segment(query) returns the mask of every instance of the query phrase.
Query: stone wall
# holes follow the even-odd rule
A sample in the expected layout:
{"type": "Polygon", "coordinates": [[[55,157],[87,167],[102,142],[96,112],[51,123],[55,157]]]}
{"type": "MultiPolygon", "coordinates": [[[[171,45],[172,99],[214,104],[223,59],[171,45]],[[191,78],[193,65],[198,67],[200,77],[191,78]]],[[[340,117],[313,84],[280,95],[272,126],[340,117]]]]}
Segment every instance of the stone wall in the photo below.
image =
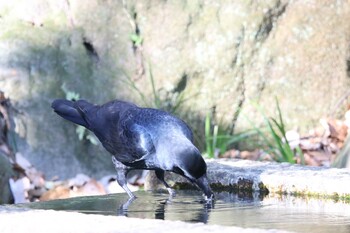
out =
{"type": "Polygon", "coordinates": [[[79,93],[81,97],[97,103],[102,103],[115,98],[127,99],[143,105],[158,106],[174,110],[177,103],[181,103],[176,113],[184,117],[196,131],[199,139],[197,143],[202,149],[203,122],[205,115],[215,107],[216,119],[235,132],[246,129],[249,125],[241,113],[258,122],[261,116],[252,106],[251,102],[256,101],[268,111],[274,111],[273,98],[278,98],[288,126],[306,130],[321,117],[332,113],[341,114],[346,102],[336,105],[349,89],[350,63],[349,49],[350,39],[350,1],[294,1],[290,0],[244,1],[164,1],[160,0],[140,1],[23,0],[11,1],[1,0],[0,6],[0,87],[20,112],[15,115],[18,149],[35,165],[50,177],[58,174],[62,178],[72,176],[77,172],[100,175],[113,171],[109,156],[101,147],[96,147],[85,141],[79,141],[73,125],[58,118],[50,109],[52,99],[65,97],[64,87],[69,91],[79,93]],[[152,89],[152,77],[155,85],[152,89]]]}

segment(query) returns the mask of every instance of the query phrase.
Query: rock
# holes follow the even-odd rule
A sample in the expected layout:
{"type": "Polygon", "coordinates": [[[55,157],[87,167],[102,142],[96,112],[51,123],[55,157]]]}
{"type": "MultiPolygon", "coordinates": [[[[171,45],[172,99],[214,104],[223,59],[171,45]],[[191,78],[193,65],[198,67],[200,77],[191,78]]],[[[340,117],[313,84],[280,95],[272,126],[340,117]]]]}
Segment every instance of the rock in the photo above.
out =
{"type": "Polygon", "coordinates": [[[251,126],[239,116],[240,111],[258,124],[262,121],[261,114],[252,108],[248,100],[256,100],[269,111],[273,109],[273,98],[278,97],[287,127],[293,125],[305,130],[322,116],[327,115],[334,105],[347,92],[350,66],[348,49],[350,34],[350,2],[331,0],[324,3],[286,0],[258,1],[186,1],[109,1],[101,3],[97,0],[85,1],[44,0],[22,1],[3,1],[0,6],[0,86],[19,111],[14,118],[18,150],[40,171],[44,172],[48,179],[57,175],[61,180],[81,173],[100,178],[113,172],[113,166],[107,152],[100,146],[95,146],[86,139],[79,141],[75,131],[75,126],[57,117],[50,109],[50,104],[54,98],[63,98],[74,93],[95,103],[102,103],[115,98],[135,101],[141,105],[158,106],[174,111],[189,122],[199,136],[198,145],[201,150],[204,146],[204,116],[214,106],[216,110],[216,118],[237,131],[251,126]],[[152,87],[150,77],[154,78],[152,87]]]}
{"type": "Polygon", "coordinates": [[[20,203],[24,203],[29,202],[29,195],[28,193],[31,188],[31,186],[30,181],[28,177],[25,176],[16,180],[10,178],[9,182],[10,182],[11,191],[14,197],[14,202],[15,204],[20,203]]]}
{"type": "Polygon", "coordinates": [[[339,168],[348,168],[346,169],[350,170],[350,136],[348,136],[345,142],[345,145],[339,153],[339,154],[335,161],[334,162],[333,166],[339,168]]]}
{"type": "MultiPolygon", "coordinates": [[[[207,161],[208,169],[208,178],[211,186],[214,191],[245,192],[256,192],[269,193],[316,196],[346,199],[350,198],[350,186],[344,185],[350,183],[350,171],[343,169],[315,167],[307,167],[299,165],[292,165],[285,163],[265,162],[261,162],[245,160],[220,159],[218,160],[207,161]]],[[[194,188],[194,186],[190,185],[187,180],[178,175],[169,172],[166,177],[166,181],[172,186],[176,188],[194,188]]],[[[153,182],[154,178],[148,177],[146,179],[145,188],[152,189],[158,188],[158,181],[153,182]]]]}
{"type": "MultiPolygon", "coordinates": [[[[144,188],[147,191],[152,191],[162,189],[166,190],[165,185],[160,182],[156,176],[154,171],[149,171],[145,179],[144,188]]],[[[170,176],[172,176],[167,172],[165,172],[165,178],[167,181],[168,183],[169,177],[170,176]]],[[[169,182],[173,181],[172,180],[171,177],[169,182]]],[[[169,183],[170,187],[171,186],[174,185],[169,183]]]]}
{"type": "Polygon", "coordinates": [[[12,164],[7,160],[9,159],[5,158],[1,153],[0,156],[0,204],[4,204],[13,203],[14,200],[13,197],[10,187],[9,183],[9,179],[14,175],[14,171],[12,169],[12,164]]]}

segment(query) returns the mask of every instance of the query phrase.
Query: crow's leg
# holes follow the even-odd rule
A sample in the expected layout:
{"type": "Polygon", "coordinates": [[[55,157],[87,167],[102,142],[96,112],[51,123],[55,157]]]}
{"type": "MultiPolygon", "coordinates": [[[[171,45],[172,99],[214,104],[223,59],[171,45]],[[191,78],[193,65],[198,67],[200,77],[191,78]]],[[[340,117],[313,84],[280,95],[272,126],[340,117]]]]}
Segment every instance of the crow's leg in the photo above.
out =
{"type": "Polygon", "coordinates": [[[126,216],[127,218],[128,213],[128,209],[130,205],[134,202],[136,198],[135,197],[133,198],[129,198],[127,202],[123,203],[119,208],[117,212],[118,215],[121,216],[126,216]]]}
{"type": "Polygon", "coordinates": [[[165,174],[164,170],[156,169],[158,170],[155,170],[156,177],[164,184],[168,191],[170,195],[171,196],[175,196],[176,194],[175,192],[168,184],[164,179],[164,172],[165,174]]]}
{"type": "Polygon", "coordinates": [[[131,199],[135,199],[136,197],[130,190],[127,185],[126,175],[130,169],[126,166],[120,162],[116,160],[114,156],[112,156],[112,161],[114,165],[117,172],[117,181],[120,186],[126,191],[130,198],[131,199]]]}

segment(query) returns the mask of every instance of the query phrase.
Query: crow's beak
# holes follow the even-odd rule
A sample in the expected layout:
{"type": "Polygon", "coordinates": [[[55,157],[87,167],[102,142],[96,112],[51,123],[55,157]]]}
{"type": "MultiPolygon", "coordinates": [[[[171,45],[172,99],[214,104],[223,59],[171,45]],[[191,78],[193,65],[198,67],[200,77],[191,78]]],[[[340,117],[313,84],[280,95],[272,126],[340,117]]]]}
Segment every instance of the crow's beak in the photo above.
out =
{"type": "Polygon", "coordinates": [[[201,176],[203,177],[198,178],[195,182],[198,186],[204,193],[207,199],[208,200],[212,200],[214,197],[214,195],[209,185],[209,183],[206,175],[201,176]]]}

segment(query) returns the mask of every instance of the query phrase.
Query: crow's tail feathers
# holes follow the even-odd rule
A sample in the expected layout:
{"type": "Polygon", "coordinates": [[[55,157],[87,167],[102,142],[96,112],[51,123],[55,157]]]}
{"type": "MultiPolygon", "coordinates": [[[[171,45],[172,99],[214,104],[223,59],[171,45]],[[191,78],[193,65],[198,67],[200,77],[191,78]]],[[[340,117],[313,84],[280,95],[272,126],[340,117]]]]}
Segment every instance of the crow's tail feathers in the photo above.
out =
{"type": "Polygon", "coordinates": [[[51,106],[58,115],[59,115],[63,118],[74,123],[81,125],[87,128],[89,128],[88,122],[86,120],[82,114],[81,110],[77,108],[77,106],[75,102],[64,99],[58,99],[54,100],[51,106]]]}

